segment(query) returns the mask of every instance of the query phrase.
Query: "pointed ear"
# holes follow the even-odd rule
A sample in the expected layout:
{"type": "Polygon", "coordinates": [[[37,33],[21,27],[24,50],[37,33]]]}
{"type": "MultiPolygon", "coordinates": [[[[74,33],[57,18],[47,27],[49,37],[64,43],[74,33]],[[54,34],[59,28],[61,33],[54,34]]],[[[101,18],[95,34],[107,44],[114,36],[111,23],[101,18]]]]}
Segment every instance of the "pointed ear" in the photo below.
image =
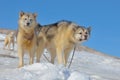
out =
{"type": "Polygon", "coordinates": [[[19,13],[19,18],[21,18],[25,13],[22,11],[19,13]]]}
{"type": "Polygon", "coordinates": [[[72,28],[75,33],[78,29],[79,31],[79,26],[76,26],[72,28]]]}
{"type": "Polygon", "coordinates": [[[37,16],[37,14],[35,13],[33,13],[34,18],[38,17],[37,16]]]}
{"type": "Polygon", "coordinates": [[[91,26],[87,28],[90,33],[91,31],[91,26]]]}

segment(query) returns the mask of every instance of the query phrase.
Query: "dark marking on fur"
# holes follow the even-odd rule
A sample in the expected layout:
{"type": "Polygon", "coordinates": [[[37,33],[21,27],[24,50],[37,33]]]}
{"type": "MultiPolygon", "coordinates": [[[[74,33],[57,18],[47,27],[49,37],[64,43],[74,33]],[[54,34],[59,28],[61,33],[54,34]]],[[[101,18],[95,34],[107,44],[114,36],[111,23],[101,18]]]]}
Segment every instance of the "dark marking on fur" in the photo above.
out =
{"type": "Polygon", "coordinates": [[[49,41],[55,36],[53,35],[48,35],[47,38],[49,41]]]}

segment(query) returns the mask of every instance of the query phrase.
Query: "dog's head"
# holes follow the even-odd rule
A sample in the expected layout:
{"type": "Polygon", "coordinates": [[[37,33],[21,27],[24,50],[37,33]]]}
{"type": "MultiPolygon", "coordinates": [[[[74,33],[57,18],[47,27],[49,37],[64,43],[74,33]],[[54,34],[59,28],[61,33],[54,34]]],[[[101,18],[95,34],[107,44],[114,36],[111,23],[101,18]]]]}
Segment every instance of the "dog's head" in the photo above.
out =
{"type": "Polygon", "coordinates": [[[91,27],[86,28],[84,27],[78,26],[75,30],[74,39],[75,37],[76,42],[79,42],[80,43],[85,41],[89,39],[90,33],[91,31],[91,27]]]}
{"type": "Polygon", "coordinates": [[[14,32],[10,32],[9,35],[10,38],[13,38],[14,36],[14,32]]]}
{"type": "Polygon", "coordinates": [[[89,39],[91,31],[91,27],[85,28],[86,27],[82,27],[83,29],[82,40],[86,41],[87,40],[89,39]]]}
{"type": "Polygon", "coordinates": [[[20,27],[22,27],[24,29],[31,29],[35,28],[36,23],[37,25],[36,20],[37,14],[35,13],[30,13],[20,12],[19,15],[19,23],[20,27]]]}

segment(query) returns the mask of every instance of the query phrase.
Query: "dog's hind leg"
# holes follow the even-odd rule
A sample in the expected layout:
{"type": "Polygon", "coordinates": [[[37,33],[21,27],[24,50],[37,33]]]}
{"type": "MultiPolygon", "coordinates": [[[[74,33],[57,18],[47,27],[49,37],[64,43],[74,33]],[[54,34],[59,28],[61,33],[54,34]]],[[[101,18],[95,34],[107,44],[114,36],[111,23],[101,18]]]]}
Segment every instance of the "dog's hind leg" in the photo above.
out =
{"type": "Polygon", "coordinates": [[[54,64],[54,61],[56,56],[56,52],[54,48],[51,48],[47,50],[50,52],[51,58],[51,63],[54,64]]]}
{"type": "Polygon", "coordinates": [[[41,45],[37,47],[36,54],[36,62],[40,62],[40,59],[42,54],[44,50],[44,46],[41,45]]]}

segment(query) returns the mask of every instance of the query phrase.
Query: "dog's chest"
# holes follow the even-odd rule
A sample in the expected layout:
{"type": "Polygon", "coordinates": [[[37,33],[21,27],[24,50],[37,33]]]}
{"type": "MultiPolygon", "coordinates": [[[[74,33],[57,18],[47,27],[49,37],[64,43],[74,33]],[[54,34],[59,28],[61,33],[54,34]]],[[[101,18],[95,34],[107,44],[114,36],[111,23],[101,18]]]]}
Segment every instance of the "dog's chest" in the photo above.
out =
{"type": "Polygon", "coordinates": [[[26,48],[32,48],[34,46],[34,42],[35,42],[34,36],[29,37],[27,36],[28,37],[24,36],[23,39],[23,46],[26,48]]]}

